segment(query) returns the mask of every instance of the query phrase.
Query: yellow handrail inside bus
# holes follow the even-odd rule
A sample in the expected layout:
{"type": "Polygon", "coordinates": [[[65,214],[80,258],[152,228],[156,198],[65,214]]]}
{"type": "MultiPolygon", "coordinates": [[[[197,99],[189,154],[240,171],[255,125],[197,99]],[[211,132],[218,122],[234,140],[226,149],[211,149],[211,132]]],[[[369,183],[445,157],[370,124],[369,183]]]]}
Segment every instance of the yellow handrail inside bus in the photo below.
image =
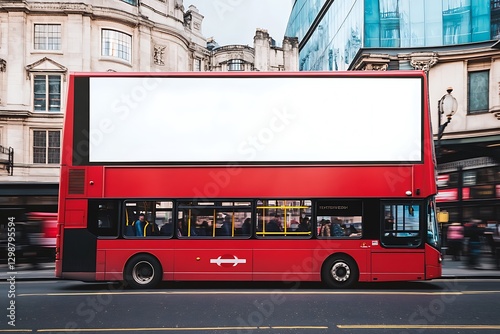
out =
{"type": "Polygon", "coordinates": [[[265,209],[281,209],[284,211],[283,214],[284,215],[283,230],[282,232],[266,232],[265,229],[266,224],[263,220],[262,232],[257,232],[257,235],[263,235],[261,236],[270,235],[310,235],[312,232],[297,232],[287,231],[287,210],[294,209],[309,209],[311,206],[297,205],[287,205],[285,200],[283,205],[271,206],[265,205],[255,207],[263,210],[263,217],[267,216],[265,215],[265,209]]]}
{"type": "Polygon", "coordinates": [[[234,210],[232,213],[232,221],[231,232],[231,236],[234,237],[235,228],[234,221],[235,219],[234,214],[234,210]]]}
{"type": "Polygon", "coordinates": [[[217,219],[216,215],[216,211],[214,208],[213,215],[213,224],[212,222],[213,228],[212,227],[213,231],[212,230],[213,235],[211,236],[215,237],[216,231],[216,225],[217,219]]]}
{"type": "Polygon", "coordinates": [[[261,232],[256,232],[257,235],[263,235],[261,236],[270,235],[284,235],[282,236],[291,235],[310,235],[311,233],[311,231],[303,232],[296,232],[292,231],[286,232],[267,232],[263,231],[261,232]]]}

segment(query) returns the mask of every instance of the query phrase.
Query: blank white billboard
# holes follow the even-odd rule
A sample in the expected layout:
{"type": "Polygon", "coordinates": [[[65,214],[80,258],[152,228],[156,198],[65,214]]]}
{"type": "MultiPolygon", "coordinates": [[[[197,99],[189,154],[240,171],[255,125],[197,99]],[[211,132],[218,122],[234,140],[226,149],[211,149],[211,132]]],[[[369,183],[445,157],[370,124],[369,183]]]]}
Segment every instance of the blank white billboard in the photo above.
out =
{"type": "Polygon", "coordinates": [[[422,140],[423,104],[422,79],[417,77],[365,77],[218,77],[90,77],[89,136],[90,140],[89,163],[104,163],[142,162],[176,164],[218,164],[232,162],[243,164],[322,164],[349,162],[355,163],[418,162],[422,161],[422,140]]]}

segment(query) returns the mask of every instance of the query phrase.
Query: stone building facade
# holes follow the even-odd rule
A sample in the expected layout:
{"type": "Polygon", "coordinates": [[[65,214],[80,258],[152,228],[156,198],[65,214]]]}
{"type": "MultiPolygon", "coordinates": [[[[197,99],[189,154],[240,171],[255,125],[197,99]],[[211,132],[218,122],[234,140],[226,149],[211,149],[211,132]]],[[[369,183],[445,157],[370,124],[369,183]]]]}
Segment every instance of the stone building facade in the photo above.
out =
{"type": "Polygon", "coordinates": [[[278,47],[265,29],[257,29],[254,38],[254,48],[243,45],[230,45],[212,48],[209,67],[209,71],[296,71],[298,68],[298,38],[284,37],[282,47],[278,47]]]}
{"type": "Polygon", "coordinates": [[[298,44],[294,39],[285,39],[283,48],[274,47],[269,36],[264,30],[257,30],[254,48],[235,46],[215,48],[207,46],[207,40],[202,34],[203,17],[195,6],[185,8],[182,0],[69,0],[57,2],[42,0],[4,0],[0,4],[0,206],[39,206],[34,209],[56,208],[63,118],[66,102],[67,80],[70,72],[104,72],[108,71],[127,72],[215,71],[240,70],[297,70],[298,44]],[[241,60],[245,65],[239,66],[241,60]]]}

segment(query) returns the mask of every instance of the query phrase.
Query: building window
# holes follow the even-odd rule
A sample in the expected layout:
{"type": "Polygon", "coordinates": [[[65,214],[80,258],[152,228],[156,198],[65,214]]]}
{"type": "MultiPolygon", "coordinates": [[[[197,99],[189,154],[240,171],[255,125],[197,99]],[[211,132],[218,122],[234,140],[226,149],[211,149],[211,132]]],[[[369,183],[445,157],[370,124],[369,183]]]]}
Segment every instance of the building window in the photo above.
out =
{"type": "Polygon", "coordinates": [[[34,50],[61,50],[61,24],[35,24],[34,29],[34,50]]]}
{"type": "Polygon", "coordinates": [[[131,51],[132,39],[131,35],[126,34],[118,31],[113,30],[103,29],[102,32],[102,41],[101,52],[102,56],[107,56],[114,57],[130,62],[131,60],[131,51]]]}
{"type": "Polygon", "coordinates": [[[201,71],[201,59],[195,59],[194,62],[194,71],[201,71]]]}
{"type": "MultiPolygon", "coordinates": [[[[384,1],[380,1],[380,5],[381,45],[383,47],[400,47],[400,32],[399,1],[395,0],[386,0],[384,1]]],[[[356,53],[357,49],[353,51],[356,53]]],[[[361,44],[359,41],[359,45],[361,44]]]]}
{"type": "Polygon", "coordinates": [[[34,75],[34,110],[44,112],[61,112],[61,75],[34,75]]]}
{"type": "Polygon", "coordinates": [[[230,60],[228,63],[228,71],[244,71],[244,61],[240,59],[233,59],[235,60],[230,60]]]}
{"type": "Polygon", "coordinates": [[[468,73],[468,112],[471,114],[476,113],[487,112],[489,109],[489,69],[484,71],[474,71],[468,73]]]}
{"type": "Polygon", "coordinates": [[[137,5],[137,0],[120,0],[122,1],[135,6],[137,5]]]}
{"type": "Polygon", "coordinates": [[[40,164],[60,164],[60,130],[33,130],[33,163],[40,164]]]}
{"type": "Polygon", "coordinates": [[[491,37],[490,39],[494,40],[498,40],[500,37],[500,0],[491,0],[490,4],[491,20],[490,27],[491,25],[491,37]]]}
{"type": "Polygon", "coordinates": [[[459,1],[450,0],[446,1],[443,1],[443,45],[451,45],[471,42],[471,10],[470,1],[459,1]]]}

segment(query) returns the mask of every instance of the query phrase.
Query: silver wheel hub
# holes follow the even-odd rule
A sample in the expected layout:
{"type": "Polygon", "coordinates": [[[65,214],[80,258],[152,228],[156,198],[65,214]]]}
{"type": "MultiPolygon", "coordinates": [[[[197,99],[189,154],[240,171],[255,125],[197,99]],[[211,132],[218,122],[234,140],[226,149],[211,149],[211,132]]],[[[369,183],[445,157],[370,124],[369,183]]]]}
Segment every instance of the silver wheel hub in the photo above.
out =
{"type": "Polygon", "coordinates": [[[346,263],[342,262],[336,262],[332,267],[330,272],[334,280],[338,282],[343,282],[349,279],[351,272],[350,268],[346,263]]]}
{"type": "Polygon", "coordinates": [[[134,281],[140,284],[147,284],[152,281],[153,277],[154,279],[155,272],[154,268],[151,263],[150,263],[146,261],[142,261],[140,262],[139,262],[133,267],[132,274],[134,281]]]}

